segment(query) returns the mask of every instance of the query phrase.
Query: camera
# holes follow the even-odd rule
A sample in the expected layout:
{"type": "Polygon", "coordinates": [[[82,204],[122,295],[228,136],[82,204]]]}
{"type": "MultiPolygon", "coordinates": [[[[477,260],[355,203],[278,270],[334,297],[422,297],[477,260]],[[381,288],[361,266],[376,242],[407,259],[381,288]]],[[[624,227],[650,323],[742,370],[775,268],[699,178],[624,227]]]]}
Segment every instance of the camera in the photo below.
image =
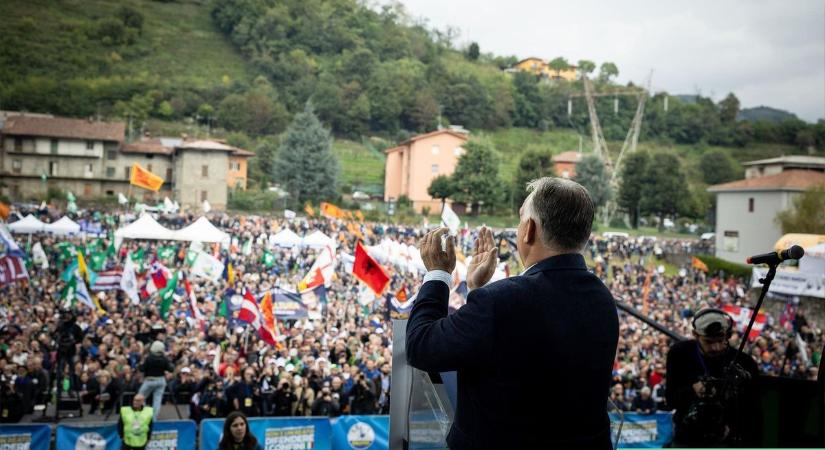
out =
{"type": "Polygon", "coordinates": [[[732,409],[736,408],[738,401],[744,393],[746,383],[751,379],[751,375],[738,364],[732,364],[725,369],[723,378],[704,376],[698,380],[704,384],[705,390],[704,395],[693,402],[682,420],[682,424],[687,434],[693,436],[702,442],[713,443],[721,443],[727,438],[730,432],[728,425],[728,419],[732,409]]]}

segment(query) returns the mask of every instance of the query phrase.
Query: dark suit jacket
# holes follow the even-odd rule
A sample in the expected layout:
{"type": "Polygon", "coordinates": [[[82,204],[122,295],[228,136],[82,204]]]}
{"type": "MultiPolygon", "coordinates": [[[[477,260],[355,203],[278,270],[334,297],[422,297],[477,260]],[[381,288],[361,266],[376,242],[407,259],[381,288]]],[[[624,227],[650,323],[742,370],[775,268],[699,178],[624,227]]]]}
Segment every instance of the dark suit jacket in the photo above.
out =
{"type": "Polygon", "coordinates": [[[470,292],[466,305],[448,317],[448,286],[440,281],[428,281],[419,290],[408,322],[406,350],[409,363],[416,368],[429,372],[457,371],[458,392],[455,419],[447,439],[450,449],[476,449],[565,448],[610,449],[609,421],[606,410],[618,337],[618,318],[612,295],[602,282],[587,270],[581,254],[565,254],[546,259],[533,266],[523,275],[502,280],[470,292]]]}

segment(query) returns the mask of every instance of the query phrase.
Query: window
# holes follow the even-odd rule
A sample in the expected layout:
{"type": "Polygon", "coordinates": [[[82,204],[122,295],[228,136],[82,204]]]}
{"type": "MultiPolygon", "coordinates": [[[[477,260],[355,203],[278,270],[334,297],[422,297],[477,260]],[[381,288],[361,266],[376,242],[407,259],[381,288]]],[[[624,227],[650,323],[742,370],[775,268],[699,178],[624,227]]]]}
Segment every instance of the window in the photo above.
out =
{"type": "Polygon", "coordinates": [[[86,142],[86,149],[89,150],[94,150],[94,141],[88,140],[86,142]]]}
{"type": "Polygon", "coordinates": [[[106,151],[107,159],[110,160],[115,160],[117,157],[117,151],[115,150],[109,149],[106,151]]]}
{"type": "Polygon", "coordinates": [[[23,151],[23,139],[19,137],[15,137],[14,140],[14,150],[17,151],[23,151]]]}
{"type": "Polygon", "coordinates": [[[49,175],[52,176],[56,176],[58,173],[58,163],[54,161],[50,161],[52,162],[49,162],[49,175]]]}
{"type": "Polygon", "coordinates": [[[235,171],[240,171],[240,163],[238,162],[230,162],[230,170],[235,171]]]}
{"type": "Polygon", "coordinates": [[[722,247],[727,252],[739,252],[738,241],[739,235],[738,231],[724,231],[722,247]]]}
{"type": "Polygon", "coordinates": [[[749,213],[753,213],[754,211],[754,198],[749,198],[748,201],[748,211],[749,213]]]}
{"type": "Polygon", "coordinates": [[[202,176],[203,178],[207,178],[208,176],[208,165],[202,165],[202,176]]]}
{"type": "Polygon", "coordinates": [[[437,145],[433,145],[431,151],[433,155],[439,155],[440,151],[440,147],[437,145]]]}
{"type": "Polygon", "coordinates": [[[22,169],[22,161],[17,159],[13,160],[12,161],[12,172],[17,174],[21,173],[22,169]]]}
{"type": "Polygon", "coordinates": [[[148,164],[147,165],[147,169],[150,173],[152,170],[152,164],[150,163],[148,164]]]}
{"type": "Polygon", "coordinates": [[[439,170],[439,168],[438,164],[433,164],[431,167],[431,171],[433,174],[437,174],[439,170]]]}
{"type": "Polygon", "coordinates": [[[107,190],[106,193],[107,196],[114,196],[114,191],[112,190],[107,190]]]}
{"type": "Polygon", "coordinates": [[[166,181],[167,183],[171,182],[172,178],[172,168],[167,168],[166,171],[166,181]]]}
{"type": "Polygon", "coordinates": [[[130,179],[130,167],[124,167],[124,174],[126,180],[130,179]]]}
{"type": "Polygon", "coordinates": [[[464,152],[463,148],[461,147],[456,147],[455,149],[454,147],[453,153],[456,157],[460,157],[464,152]]]}
{"type": "Polygon", "coordinates": [[[88,196],[87,197],[92,195],[92,185],[90,184],[84,184],[84,186],[83,190],[84,196],[88,196]]]}
{"type": "Polygon", "coordinates": [[[110,178],[113,178],[115,175],[115,167],[107,167],[106,170],[106,176],[110,178]]]}
{"type": "Polygon", "coordinates": [[[203,190],[201,193],[200,197],[201,197],[200,201],[203,202],[207,200],[207,191],[203,190]]]}
{"type": "Polygon", "coordinates": [[[93,175],[93,164],[88,164],[86,165],[85,166],[85,174],[88,178],[89,177],[93,175]]]}
{"type": "Polygon", "coordinates": [[[58,140],[56,139],[51,139],[50,144],[51,155],[52,154],[57,154],[58,152],[58,140]]]}

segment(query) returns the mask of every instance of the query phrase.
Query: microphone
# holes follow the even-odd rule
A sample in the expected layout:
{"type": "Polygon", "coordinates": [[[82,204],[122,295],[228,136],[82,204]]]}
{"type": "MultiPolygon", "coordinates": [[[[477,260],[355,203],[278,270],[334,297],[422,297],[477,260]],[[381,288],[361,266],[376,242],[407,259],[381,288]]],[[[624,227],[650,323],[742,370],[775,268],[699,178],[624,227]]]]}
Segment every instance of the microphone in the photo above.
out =
{"type": "Polygon", "coordinates": [[[793,245],[792,247],[778,252],[774,252],[757,255],[747,258],[747,264],[761,264],[776,265],[785,260],[792,259],[799,259],[803,257],[804,253],[804,249],[798,245],[793,245]]]}

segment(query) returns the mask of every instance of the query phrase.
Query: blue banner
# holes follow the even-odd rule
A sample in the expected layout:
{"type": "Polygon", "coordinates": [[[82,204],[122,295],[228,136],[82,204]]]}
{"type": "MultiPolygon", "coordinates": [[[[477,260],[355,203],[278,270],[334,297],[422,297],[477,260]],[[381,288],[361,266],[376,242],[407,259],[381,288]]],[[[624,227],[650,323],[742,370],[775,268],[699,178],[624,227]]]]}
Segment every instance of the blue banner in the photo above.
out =
{"type": "MultiPolygon", "coordinates": [[[[672,440],[673,434],[672,413],[660,412],[654,414],[646,415],[634,413],[624,413],[624,422],[621,429],[621,433],[618,448],[661,448],[672,440]]],[[[611,427],[611,435],[614,442],[621,420],[620,416],[615,413],[610,413],[611,427]]]]}
{"type": "MultiPolygon", "coordinates": [[[[330,420],[325,417],[308,417],[304,418],[249,418],[250,429],[265,450],[299,450],[308,449],[331,450],[330,443],[331,439],[330,420]]],[[[223,432],[224,419],[210,419],[201,421],[200,428],[200,450],[216,450],[223,432]]]]}
{"type": "Polygon", "coordinates": [[[389,416],[341,416],[331,420],[332,432],[332,450],[381,450],[388,449],[389,435],[389,416]]]}
{"type": "Polygon", "coordinates": [[[0,449],[9,450],[49,450],[51,431],[49,426],[44,424],[33,424],[29,425],[0,425],[0,449]]]}
{"type": "MultiPolygon", "coordinates": [[[[117,433],[117,423],[111,423],[83,426],[76,426],[60,424],[57,428],[56,450],[96,449],[120,450],[122,442],[117,433]]],[[[149,441],[146,450],[195,450],[196,436],[196,424],[190,420],[183,421],[154,421],[149,441]]]]}

